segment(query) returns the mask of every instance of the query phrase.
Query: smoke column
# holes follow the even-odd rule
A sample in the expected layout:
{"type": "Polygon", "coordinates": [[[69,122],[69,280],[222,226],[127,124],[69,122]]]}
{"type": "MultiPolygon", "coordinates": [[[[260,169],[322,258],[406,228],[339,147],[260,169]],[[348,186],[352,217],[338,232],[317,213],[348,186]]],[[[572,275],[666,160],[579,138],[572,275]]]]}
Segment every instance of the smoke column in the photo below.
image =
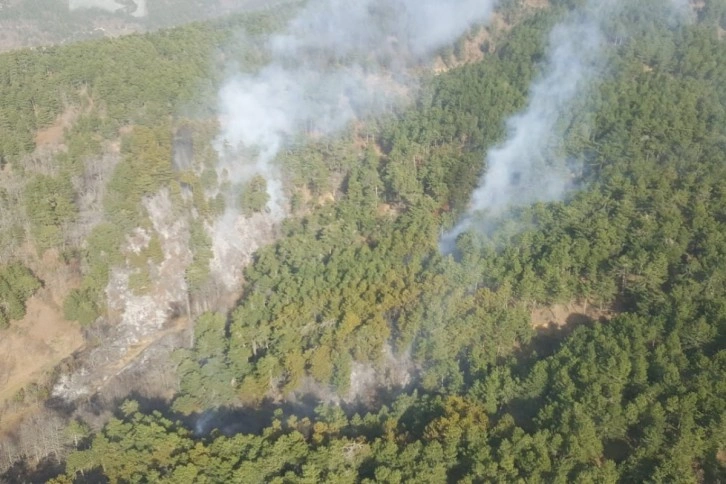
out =
{"type": "MultiPolygon", "coordinates": [[[[234,150],[240,147],[255,147],[260,153],[253,159],[243,159],[223,153],[223,163],[233,181],[244,181],[251,172],[275,177],[269,164],[286,140],[306,130],[324,134],[335,132],[354,118],[378,113],[397,98],[401,84],[408,85],[404,68],[427,59],[433,52],[460,37],[472,24],[485,21],[491,12],[495,0],[315,0],[308,3],[288,25],[283,33],[273,36],[267,45],[273,61],[254,75],[234,75],[222,88],[219,97],[222,123],[219,150],[222,142],[234,150]]],[[[270,192],[272,208],[281,201],[281,193],[270,192]]]]}
{"type": "Polygon", "coordinates": [[[444,253],[452,251],[457,236],[477,223],[477,213],[494,217],[508,207],[561,199],[570,187],[566,160],[557,159],[557,137],[556,126],[564,116],[573,116],[567,112],[576,97],[587,85],[601,67],[599,61],[603,44],[603,36],[598,19],[603,11],[613,4],[613,0],[607,0],[594,5],[592,1],[583,11],[570,14],[566,20],[554,28],[550,35],[550,50],[543,76],[533,84],[530,90],[530,100],[526,109],[507,120],[507,140],[490,150],[486,157],[487,168],[478,186],[474,191],[468,211],[454,228],[442,237],[439,245],[444,253]]]}
{"type": "Polygon", "coordinates": [[[353,119],[376,115],[405,98],[405,94],[414,84],[407,74],[409,67],[426,63],[441,48],[454,42],[474,24],[486,22],[497,0],[311,0],[302,8],[281,33],[273,36],[265,45],[272,61],[256,73],[233,75],[219,91],[219,105],[221,129],[217,142],[221,178],[232,186],[227,203],[228,209],[211,230],[214,247],[213,271],[227,280],[226,285],[234,284],[237,277],[224,276],[241,260],[249,256],[251,236],[244,234],[244,225],[235,206],[234,193],[254,176],[262,175],[267,182],[268,200],[266,222],[280,220],[287,211],[281,173],[273,161],[282,147],[302,134],[321,136],[337,132],[353,119]]]}
{"type": "Polygon", "coordinates": [[[570,161],[562,158],[560,139],[563,133],[556,127],[570,124],[574,116],[574,103],[606,68],[606,57],[602,51],[605,45],[604,28],[618,9],[631,8],[642,10],[641,15],[658,15],[657,10],[664,8],[670,13],[670,21],[677,23],[687,9],[687,0],[672,0],[665,5],[656,3],[654,12],[648,12],[649,5],[627,5],[617,0],[590,0],[580,9],[570,13],[566,19],[552,30],[549,41],[550,49],[543,75],[530,87],[530,100],[527,108],[507,121],[507,138],[502,144],[491,149],[486,157],[487,164],[486,171],[472,195],[470,206],[458,224],[440,239],[440,250],[444,253],[451,252],[459,235],[471,228],[486,229],[487,218],[499,215],[507,208],[560,200],[573,188],[570,161]]]}

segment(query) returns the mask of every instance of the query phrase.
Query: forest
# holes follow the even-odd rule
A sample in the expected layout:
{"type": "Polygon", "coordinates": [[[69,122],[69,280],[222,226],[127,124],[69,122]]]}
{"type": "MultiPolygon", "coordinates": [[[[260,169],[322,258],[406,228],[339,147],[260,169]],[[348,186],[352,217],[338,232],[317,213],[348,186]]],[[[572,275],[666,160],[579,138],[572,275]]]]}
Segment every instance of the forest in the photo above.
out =
{"type": "MultiPolygon", "coordinates": [[[[562,200],[513,207],[488,219],[488,229],[462,232],[451,254],[439,251],[440,236],[464,214],[479,177],[486,172],[485,153],[507,136],[506,119],[527,106],[530,84],[542,74],[551,28],[584,1],[551,0],[545,8],[513,0],[498,5],[499,26],[474,26],[454,45],[438,53],[445,70],[424,72],[412,102],[351,124],[332,136],[300,136],[277,155],[290,203],[289,214],[249,259],[239,292],[228,305],[210,264],[214,256],[210,226],[229,208],[230,200],[219,196],[216,95],[230,61],[253,73],[267,62],[263,39],[286,23],[289,11],[242,14],[153,33],[0,54],[0,335],[25,315],[25,301],[45,286],[31,261],[54,250],[78,279],[63,301],[62,314],[89,332],[114,322],[116,308],[107,296],[122,266],[132,295],[154,297],[170,242],[149,201],[163,191],[175,218],[186,222],[189,251],[183,282],[190,339],[168,354],[176,383],[173,397],[160,402],[136,393],[119,398],[109,420],[90,422],[64,405],[58,435],[45,451],[5,453],[9,481],[92,482],[726,482],[726,2],[710,0],[689,6],[689,20],[675,23],[668,2],[645,0],[624,6],[605,26],[607,70],[576,100],[577,114],[560,129],[563,153],[578,169],[571,175],[577,187],[562,200]],[[39,151],[37,134],[69,115],[61,150],[39,151]],[[582,308],[547,326],[535,324],[534,315],[564,306],[582,308]],[[482,56],[473,61],[465,56],[473,42],[482,56]],[[40,475],[32,462],[48,464],[40,475]]],[[[265,178],[251,177],[235,201],[246,221],[263,217],[269,200],[265,178]]]]}

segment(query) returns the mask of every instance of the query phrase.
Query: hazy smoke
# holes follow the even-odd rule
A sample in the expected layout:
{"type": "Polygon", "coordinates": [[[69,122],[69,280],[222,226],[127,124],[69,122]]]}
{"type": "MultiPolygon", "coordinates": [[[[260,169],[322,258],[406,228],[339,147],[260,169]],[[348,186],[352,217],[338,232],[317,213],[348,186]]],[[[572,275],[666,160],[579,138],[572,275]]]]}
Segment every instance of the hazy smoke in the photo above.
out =
{"type": "Polygon", "coordinates": [[[600,20],[605,12],[615,2],[606,0],[569,15],[565,21],[554,28],[549,39],[550,49],[543,75],[531,86],[529,103],[526,109],[507,121],[508,135],[504,143],[491,149],[487,155],[486,171],[474,192],[468,212],[453,229],[442,237],[441,244],[442,251],[447,252],[451,250],[458,235],[477,224],[477,219],[498,214],[508,207],[561,199],[571,187],[568,160],[562,159],[558,151],[560,134],[557,129],[565,118],[575,117],[570,108],[574,100],[603,66],[601,52],[604,43],[600,20]]]}
{"type": "MultiPolygon", "coordinates": [[[[560,200],[574,187],[572,161],[563,157],[561,141],[564,133],[560,127],[570,125],[575,116],[574,103],[591,85],[591,81],[606,69],[606,57],[602,51],[605,44],[604,30],[614,13],[628,7],[640,10],[642,15],[658,15],[657,9],[669,10],[667,6],[656,4],[653,12],[648,12],[648,6],[628,5],[622,0],[591,0],[581,9],[570,13],[566,19],[552,30],[549,41],[549,51],[543,75],[531,86],[529,103],[525,110],[510,118],[507,123],[508,136],[504,143],[491,149],[486,157],[486,171],[473,193],[468,211],[454,228],[441,238],[440,247],[443,252],[451,252],[458,235],[471,228],[485,229],[489,217],[497,216],[510,207],[560,200]]],[[[670,0],[671,21],[681,17],[686,10],[687,0],[670,0]]]]}
{"type": "Polygon", "coordinates": [[[112,12],[126,12],[135,17],[145,17],[147,14],[146,0],[134,0],[130,1],[118,0],[69,0],[69,10],[86,9],[94,8],[112,12]]]}
{"type": "MultiPolygon", "coordinates": [[[[486,20],[491,11],[494,0],[320,0],[309,2],[280,34],[273,36],[267,44],[273,61],[257,73],[250,75],[239,74],[230,79],[220,92],[221,130],[220,139],[223,164],[233,181],[242,181],[254,174],[262,174],[273,180],[279,176],[269,164],[286,141],[302,133],[327,134],[341,128],[353,118],[377,113],[397,98],[406,79],[403,67],[425,60],[436,50],[458,38],[474,23],[486,20]],[[255,156],[238,156],[237,149],[255,149],[255,156]]],[[[283,194],[270,191],[270,210],[280,209],[283,194]]]]}
{"type": "MultiPolygon", "coordinates": [[[[428,61],[437,50],[455,41],[473,24],[486,21],[496,0],[310,0],[288,24],[282,33],[272,36],[266,47],[272,61],[254,74],[239,73],[228,80],[219,93],[221,132],[217,143],[222,179],[230,181],[231,195],[243,188],[242,184],[257,175],[265,176],[269,198],[267,219],[272,221],[281,219],[287,211],[281,173],[273,161],[283,146],[303,134],[318,136],[334,133],[352,120],[377,114],[401,99],[412,84],[407,75],[407,68],[428,61]]],[[[243,249],[230,246],[229,239],[234,238],[234,225],[239,226],[234,197],[230,196],[228,202],[230,214],[220,219],[212,231],[215,244],[215,267],[233,267],[229,260],[243,249]]]]}

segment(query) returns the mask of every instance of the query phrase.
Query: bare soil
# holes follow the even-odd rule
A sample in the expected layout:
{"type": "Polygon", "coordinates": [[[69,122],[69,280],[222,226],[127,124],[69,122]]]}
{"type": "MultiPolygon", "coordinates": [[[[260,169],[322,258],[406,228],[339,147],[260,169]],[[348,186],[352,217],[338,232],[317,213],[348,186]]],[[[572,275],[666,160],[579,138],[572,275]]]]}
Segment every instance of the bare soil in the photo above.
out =
{"type": "MultiPolygon", "coordinates": [[[[40,294],[31,297],[27,303],[27,314],[21,321],[13,322],[8,330],[4,331],[0,340],[0,402],[7,402],[13,399],[19,390],[31,383],[43,380],[49,372],[63,360],[83,346],[84,342],[79,326],[62,318],[62,311],[55,302],[40,294]]],[[[27,407],[4,411],[0,423],[0,431],[10,428],[27,407]]]]}
{"type": "Polygon", "coordinates": [[[29,268],[37,275],[44,285],[26,303],[26,315],[22,320],[11,322],[10,327],[0,333],[0,434],[14,428],[19,420],[40,408],[13,404],[13,399],[21,389],[26,389],[35,382],[41,386],[46,385],[53,370],[64,360],[83,347],[84,339],[79,325],[63,318],[62,304],[65,297],[70,290],[78,286],[79,279],[75,270],[64,263],[55,249],[48,250],[39,257],[34,255],[34,249],[27,242],[21,250],[21,257],[29,268]]]}
{"type": "Polygon", "coordinates": [[[560,330],[568,326],[575,326],[584,323],[611,319],[617,312],[616,308],[612,306],[608,307],[601,307],[590,304],[586,301],[573,301],[567,304],[557,304],[549,306],[539,307],[534,308],[531,312],[531,323],[533,328],[542,331],[555,331],[560,330]]]}
{"type": "Polygon", "coordinates": [[[66,110],[66,112],[59,116],[54,123],[54,124],[37,132],[35,137],[36,147],[39,148],[43,146],[60,144],[63,140],[64,134],[64,130],[69,124],[67,121],[70,116],[70,110],[66,110]]]}
{"type": "Polygon", "coordinates": [[[64,112],[59,115],[51,126],[37,131],[35,137],[36,149],[49,148],[56,148],[63,145],[65,134],[65,130],[71,127],[82,112],[87,113],[91,111],[94,105],[93,100],[88,94],[85,89],[79,91],[86,97],[88,104],[84,110],[76,106],[66,106],[64,112]]]}
{"type": "MultiPolygon", "coordinates": [[[[457,67],[472,63],[478,62],[484,59],[485,54],[482,48],[486,42],[490,40],[491,34],[488,28],[482,28],[477,34],[472,37],[467,37],[464,41],[460,56],[453,60],[450,60],[448,63],[440,56],[434,60],[433,69],[436,74],[440,74],[457,67]]],[[[493,20],[500,17],[494,13],[493,20]]]]}

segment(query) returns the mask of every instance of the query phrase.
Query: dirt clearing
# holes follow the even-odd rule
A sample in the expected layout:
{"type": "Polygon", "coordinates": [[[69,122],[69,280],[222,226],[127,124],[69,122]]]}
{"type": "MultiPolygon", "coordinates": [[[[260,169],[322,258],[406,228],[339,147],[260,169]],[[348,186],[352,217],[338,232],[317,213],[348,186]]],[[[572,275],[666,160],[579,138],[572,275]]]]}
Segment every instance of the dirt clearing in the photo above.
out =
{"type": "Polygon", "coordinates": [[[26,316],[23,320],[12,323],[9,329],[4,331],[0,340],[0,401],[9,399],[24,386],[42,376],[45,371],[49,371],[62,360],[83,345],[83,338],[77,324],[62,319],[60,308],[53,303],[46,302],[36,295],[28,299],[26,316]]]}
{"type": "Polygon", "coordinates": [[[568,326],[575,326],[579,324],[611,318],[618,312],[614,307],[600,307],[586,302],[574,301],[567,304],[555,304],[550,306],[538,307],[532,310],[531,315],[531,321],[532,327],[538,330],[558,330],[568,326]]]}

